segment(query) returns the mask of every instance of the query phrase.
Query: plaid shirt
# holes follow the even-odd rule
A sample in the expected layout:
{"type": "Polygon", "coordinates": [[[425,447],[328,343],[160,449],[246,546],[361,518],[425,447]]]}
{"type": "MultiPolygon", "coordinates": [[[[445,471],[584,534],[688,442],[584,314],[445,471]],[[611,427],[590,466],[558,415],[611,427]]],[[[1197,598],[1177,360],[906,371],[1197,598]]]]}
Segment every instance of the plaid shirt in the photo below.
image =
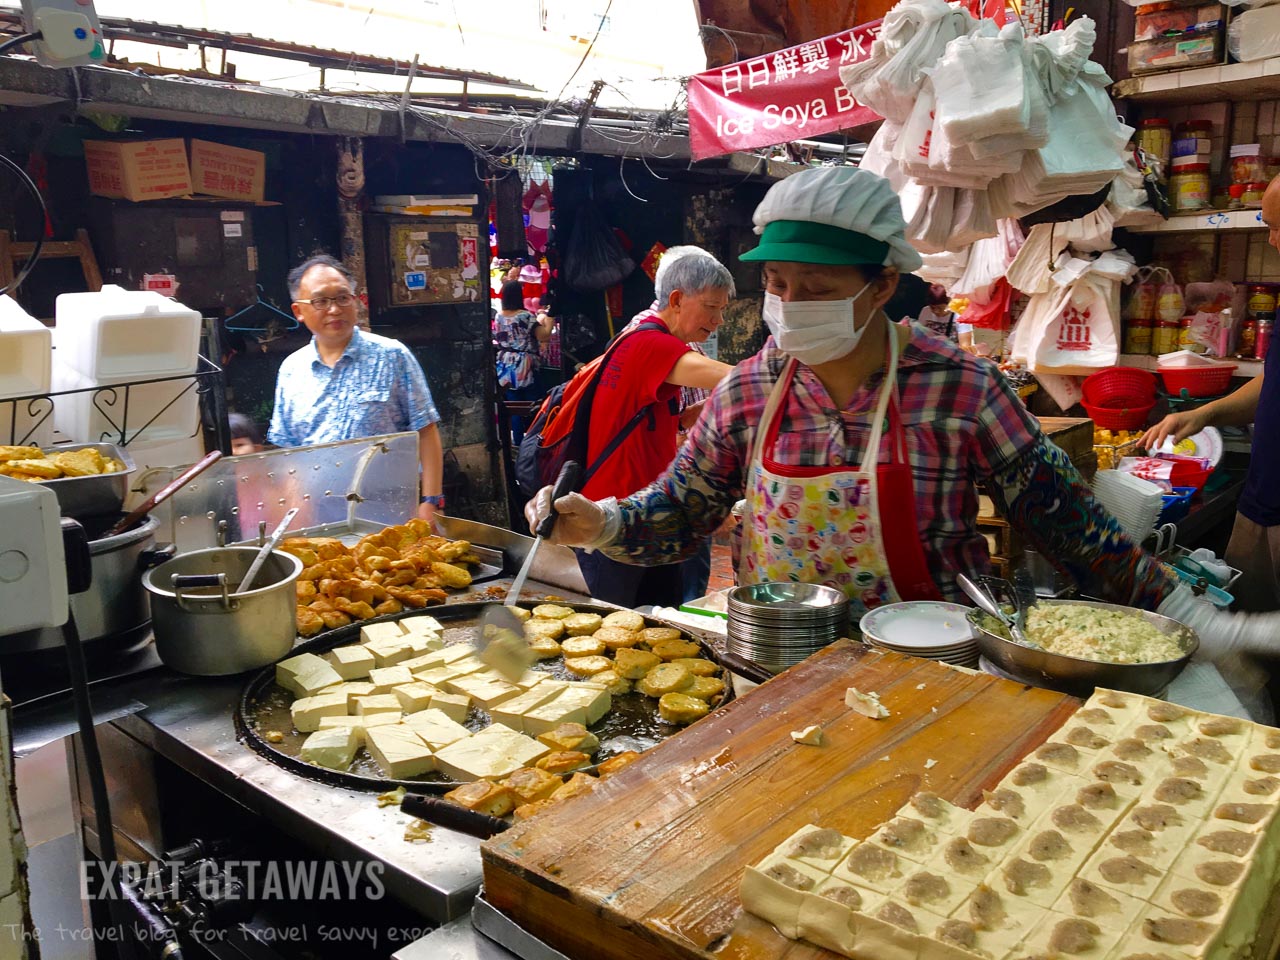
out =
{"type": "MultiPolygon", "coordinates": [[[[711,391],[706,389],[693,387],[682,387],[680,395],[680,407],[682,411],[706,400],[711,396],[711,391]]],[[[657,309],[657,300],[649,308],[636,315],[620,333],[627,333],[640,324],[650,320],[655,320],[665,323],[657,309]]],[[[698,342],[689,342],[690,349],[706,357],[705,351],[698,342]]]]}
{"type": "MultiPolygon", "coordinates": [[[[1100,509],[1063,453],[1044,438],[1038,424],[989,361],[977,359],[915,325],[900,357],[897,381],[899,404],[915,486],[916,518],[930,571],[947,599],[964,599],[954,579],[956,572],[981,573],[989,568],[988,544],[976,527],[979,486],[985,483],[1016,527],[1075,576],[1084,589],[1106,596],[1124,594],[1121,603],[1161,596],[1172,583],[1100,509]]],[[[715,389],[702,415],[669,470],[652,485],[621,502],[623,529],[617,542],[604,551],[615,559],[647,563],[670,562],[692,553],[698,541],[714,533],[743,494],[757,427],[771,391],[787,359],[770,337],[760,353],[738,365],[715,389]]],[[[883,370],[873,373],[844,410],[836,410],[816,375],[801,363],[789,397],[780,410],[781,423],[772,457],[781,464],[800,467],[857,466],[861,463],[883,370]]],[[[881,456],[886,457],[889,440],[886,436],[881,456]]]]}

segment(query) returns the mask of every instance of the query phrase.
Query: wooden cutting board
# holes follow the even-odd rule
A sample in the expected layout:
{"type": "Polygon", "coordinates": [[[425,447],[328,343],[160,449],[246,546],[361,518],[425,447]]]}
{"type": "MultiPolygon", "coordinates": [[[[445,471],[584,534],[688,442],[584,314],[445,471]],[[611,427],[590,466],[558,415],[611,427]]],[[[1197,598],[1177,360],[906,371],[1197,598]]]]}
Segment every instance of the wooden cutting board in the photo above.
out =
{"type": "Polygon", "coordinates": [[[926,790],[970,808],[1024,756],[1047,739],[1081,704],[1072,697],[840,641],[649,751],[587,795],[550,809],[487,842],[482,848],[486,899],[537,937],[573,957],[658,960],[711,957],[762,960],[831,957],[818,947],[785,939],[768,924],[742,911],[737,890],[743,872],[807,822],[831,827],[858,839],[866,837],[916,791],[926,790]],[[892,716],[873,721],[845,707],[845,690],[876,691],[892,716]],[[795,744],[789,733],[815,723],[823,725],[826,742],[820,748],[795,744]]]}

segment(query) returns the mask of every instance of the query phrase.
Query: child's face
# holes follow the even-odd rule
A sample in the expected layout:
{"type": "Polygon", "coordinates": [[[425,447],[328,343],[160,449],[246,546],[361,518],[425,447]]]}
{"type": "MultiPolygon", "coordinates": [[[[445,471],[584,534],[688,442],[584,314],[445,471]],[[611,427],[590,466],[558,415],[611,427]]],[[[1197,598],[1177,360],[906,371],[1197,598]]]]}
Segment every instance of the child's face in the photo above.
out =
{"type": "Polygon", "coordinates": [[[233,456],[239,456],[253,453],[257,451],[257,448],[250,437],[238,437],[231,440],[231,452],[233,456]]]}

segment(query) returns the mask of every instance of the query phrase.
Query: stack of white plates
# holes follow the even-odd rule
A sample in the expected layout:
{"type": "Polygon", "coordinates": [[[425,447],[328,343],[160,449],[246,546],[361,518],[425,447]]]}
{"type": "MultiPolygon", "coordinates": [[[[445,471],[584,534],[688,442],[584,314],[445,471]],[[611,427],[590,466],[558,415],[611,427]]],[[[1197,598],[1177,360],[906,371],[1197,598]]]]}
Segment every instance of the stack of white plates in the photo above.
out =
{"type": "Polygon", "coordinates": [[[969,608],[956,603],[941,601],[907,601],[879,607],[866,613],[859,623],[864,640],[873,646],[913,656],[976,668],[979,654],[975,634],[966,616],[969,608]]]}
{"type": "Polygon", "coordinates": [[[729,652],[776,673],[802,661],[823,647],[848,634],[848,600],[841,592],[826,586],[800,583],[771,582],[734,588],[727,595],[728,624],[727,647],[729,652]]]}
{"type": "Polygon", "coordinates": [[[1097,472],[1093,482],[1094,495],[1110,514],[1116,518],[1126,533],[1140,541],[1153,531],[1163,505],[1163,491],[1157,484],[1117,470],[1106,470],[1097,472]]]}

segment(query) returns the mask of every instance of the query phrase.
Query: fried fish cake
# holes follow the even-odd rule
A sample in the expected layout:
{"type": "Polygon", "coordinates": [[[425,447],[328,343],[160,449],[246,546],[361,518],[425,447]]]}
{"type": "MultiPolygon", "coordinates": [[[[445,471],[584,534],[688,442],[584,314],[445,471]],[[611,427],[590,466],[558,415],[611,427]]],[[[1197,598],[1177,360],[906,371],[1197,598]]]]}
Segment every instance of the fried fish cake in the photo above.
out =
{"type": "Polygon", "coordinates": [[[41,459],[45,456],[43,452],[38,446],[6,445],[0,445],[0,462],[16,460],[41,459]]]}

